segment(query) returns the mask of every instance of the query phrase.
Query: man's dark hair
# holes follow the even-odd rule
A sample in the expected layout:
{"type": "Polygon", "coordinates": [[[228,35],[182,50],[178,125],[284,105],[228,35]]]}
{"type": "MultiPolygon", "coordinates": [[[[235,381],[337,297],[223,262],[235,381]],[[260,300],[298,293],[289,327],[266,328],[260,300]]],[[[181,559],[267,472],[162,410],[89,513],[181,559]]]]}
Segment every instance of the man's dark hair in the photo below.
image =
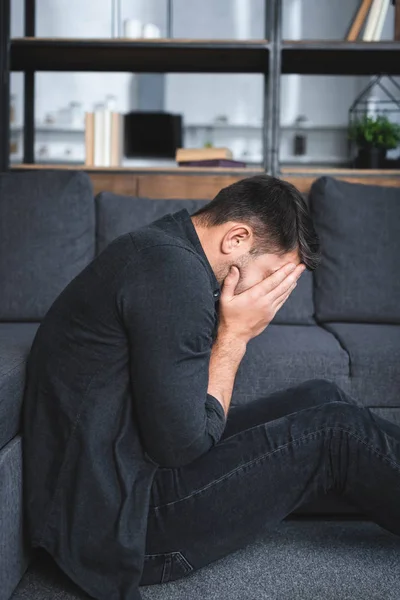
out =
{"type": "Polygon", "coordinates": [[[301,260],[306,266],[308,270],[314,270],[320,262],[320,244],[306,203],[302,195],[292,184],[274,177],[262,174],[241,180],[222,189],[214,199],[193,214],[200,226],[209,227],[223,224],[229,221],[243,222],[252,227],[255,239],[255,243],[249,253],[255,256],[266,253],[282,254],[297,249],[301,260]]]}

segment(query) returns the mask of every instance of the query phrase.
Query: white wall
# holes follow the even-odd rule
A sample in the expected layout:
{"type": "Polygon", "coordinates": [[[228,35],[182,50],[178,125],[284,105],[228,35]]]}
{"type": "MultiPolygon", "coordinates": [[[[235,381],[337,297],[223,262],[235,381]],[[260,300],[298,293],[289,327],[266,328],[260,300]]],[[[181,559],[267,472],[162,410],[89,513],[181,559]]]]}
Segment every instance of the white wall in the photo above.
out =
{"type": "MultiPolygon", "coordinates": [[[[263,77],[259,75],[233,75],[171,74],[166,77],[166,110],[183,113],[185,123],[209,123],[221,115],[226,115],[232,123],[260,124],[263,117],[263,77]]],[[[257,40],[264,37],[264,0],[174,0],[174,37],[217,39],[250,37],[257,40]]],[[[346,127],[348,108],[366,79],[357,77],[300,77],[295,75],[282,77],[282,123],[289,126],[300,113],[306,115],[316,127],[328,124],[346,127]]],[[[118,97],[118,111],[125,112],[135,107],[133,76],[127,73],[38,73],[36,77],[36,121],[42,123],[47,113],[57,111],[71,101],[82,101],[84,110],[92,110],[94,103],[102,100],[107,93],[112,93],[118,97]]],[[[60,37],[104,38],[111,37],[111,0],[37,0],[37,36],[60,37]]],[[[283,0],[283,38],[288,39],[342,39],[359,0],[283,0]]],[[[166,21],[166,0],[122,0],[122,19],[132,17],[156,23],[165,35],[166,21]]],[[[218,145],[230,145],[238,159],[246,152],[248,156],[260,156],[262,151],[261,133],[257,131],[223,133],[215,132],[212,141],[218,145]]],[[[344,140],[346,133],[342,131],[310,134],[310,146],[317,155],[329,157],[345,151],[344,140]]],[[[23,0],[13,0],[11,32],[13,37],[23,35],[23,0]]],[[[22,74],[11,74],[11,91],[18,96],[17,122],[22,122],[22,104],[23,82],[22,74]]],[[[282,136],[281,159],[288,160],[291,154],[293,132],[284,131],[282,136]]],[[[187,135],[187,144],[203,144],[211,135],[204,131],[187,135]]],[[[392,7],[385,26],[384,34],[389,40],[393,35],[393,11],[392,7]]],[[[62,148],[67,142],[63,139],[59,142],[62,148]]]]}

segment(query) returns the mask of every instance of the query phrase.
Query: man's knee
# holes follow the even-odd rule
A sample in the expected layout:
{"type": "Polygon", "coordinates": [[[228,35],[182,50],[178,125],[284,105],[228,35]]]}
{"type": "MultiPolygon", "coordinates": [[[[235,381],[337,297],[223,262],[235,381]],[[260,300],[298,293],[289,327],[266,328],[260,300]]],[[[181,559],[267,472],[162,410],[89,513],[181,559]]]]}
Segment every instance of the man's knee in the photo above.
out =
{"type": "Polygon", "coordinates": [[[320,378],[306,381],[305,384],[310,386],[313,393],[318,395],[322,402],[344,402],[348,404],[358,404],[354,398],[348,394],[334,381],[320,378]]]}

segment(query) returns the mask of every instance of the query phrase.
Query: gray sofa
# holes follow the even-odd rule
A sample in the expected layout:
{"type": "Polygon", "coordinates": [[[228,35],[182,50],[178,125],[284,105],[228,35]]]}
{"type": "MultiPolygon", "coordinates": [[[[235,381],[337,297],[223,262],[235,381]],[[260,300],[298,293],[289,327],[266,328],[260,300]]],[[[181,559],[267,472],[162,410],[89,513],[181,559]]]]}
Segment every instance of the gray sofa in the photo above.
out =
{"type": "MultiPolygon", "coordinates": [[[[358,185],[323,177],[314,183],[309,198],[314,221],[322,242],[323,260],[315,274],[306,272],[291,297],[265,331],[249,343],[247,352],[238,370],[231,404],[241,404],[311,378],[326,378],[334,381],[374,412],[400,425],[400,189],[358,185]]],[[[104,192],[95,197],[89,177],[80,171],[38,171],[0,174],[0,562],[0,600],[9,598],[32,557],[23,527],[23,469],[21,450],[20,414],[24,385],[25,363],[33,339],[41,320],[55,298],[73,277],[117,236],[184,207],[191,213],[204,204],[205,200],[155,200],[125,197],[104,192]]],[[[357,514],[357,508],[336,497],[327,496],[299,509],[296,514],[357,514]]]]}

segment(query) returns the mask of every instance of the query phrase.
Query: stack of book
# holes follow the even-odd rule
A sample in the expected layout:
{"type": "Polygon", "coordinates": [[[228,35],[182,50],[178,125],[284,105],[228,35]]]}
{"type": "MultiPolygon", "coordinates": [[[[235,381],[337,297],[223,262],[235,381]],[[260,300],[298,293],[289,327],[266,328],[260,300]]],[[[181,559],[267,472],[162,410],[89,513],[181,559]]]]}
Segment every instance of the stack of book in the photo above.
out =
{"type": "Polygon", "coordinates": [[[85,166],[108,167],[113,167],[120,166],[122,162],[124,130],[123,125],[123,115],[105,108],[103,109],[85,113],[85,166]]]}
{"type": "Polygon", "coordinates": [[[349,28],[346,38],[347,41],[356,41],[360,39],[363,41],[380,41],[384,25],[390,4],[390,0],[361,0],[360,4],[349,28]]]}
{"type": "Polygon", "coordinates": [[[221,167],[246,168],[246,163],[245,162],[233,160],[232,152],[227,148],[207,148],[178,148],[176,152],[176,161],[179,166],[188,167],[221,167]]]}

